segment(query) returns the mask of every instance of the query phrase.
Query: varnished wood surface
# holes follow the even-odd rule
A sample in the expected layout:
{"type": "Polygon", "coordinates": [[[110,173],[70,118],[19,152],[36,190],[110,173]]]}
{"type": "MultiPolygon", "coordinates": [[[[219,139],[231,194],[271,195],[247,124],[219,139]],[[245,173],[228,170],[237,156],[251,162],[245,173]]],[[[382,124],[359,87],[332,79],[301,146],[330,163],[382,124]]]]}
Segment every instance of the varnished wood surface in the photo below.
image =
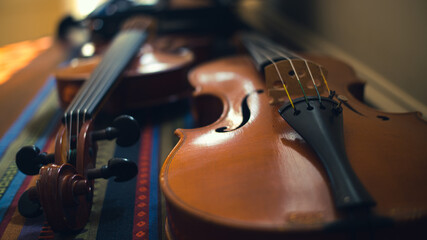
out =
{"type": "MultiPolygon", "coordinates": [[[[19,116],[23,110],[34,97],[40,89],[45,83],[49,75],[52,74],[57,65],[64,61],[67,54],[66,48],[62,45],[58,43],[54,43],[51,47],[43,52],[24,68],[17,72],[6,82],[0,85],[0,111],[1,115],[0,120],[0,136],[3,136],[6,131],[10,128],[13,123],[19,116]]],[[[14,61],[14,59],[10,59],[10,61],[14,61]]]]}
{"type": "MultiPolygon", "coordinates": [[[[189,69],[195,62],[206,58],[206,51],[211,43],[210,38],[204,37],[190,37],[186,38],[177,36],[177,41],[173,38],[162,38],[151,43],[144,45],[123,73],[122,80],[111,96],[105,109],[111,112],[126,109],[137,109],[143,107],[161,104],[174,101],[181,98],[190,96],[192,91],[187,80],[187,73],[189,69]]],[[[58,93],[61,106],[64,108],[70,103],[79,90],[84,81],[88,79],[92,72],[97,66],[103,56],[98,56],[88,59],[82,59],[73,61],[68,65],[55,71],[55,76],[57,80],[58,93]]]]}
{"type": "MultiPolygon", "coordinates": [[[[222,114],[213,124],[196,129],[177,129],[176,134],[180,137],[180,141],[165,161],[161,173],[161,186],[168,202],[170,229],[176,239],[232,239],[238,237],[261,239],[267,236],[280,239],[300,233],[308,234],[319,231],[330,223],[341,219],[340,214],[334,208],[326,176],[314,153],[304,141],[277,113],[278,106],[271,106],[261,78],[247,57],[233,57],[215,61],[201,66],[191,72],[190,81],[196,90],[195,95],[213,95],[219,99],[223,106],[222,114]],[[249,94],[248,103],[251,114],[249,122],[237,129],[242,120],[241,105],[244,97],[249,94]],[[225,126],[229,132],[221,133],[214,130],[225,126]],[[265,90],[260,95],[254,92],[260,89],[265,90]]],[[[396,221],[398,227],[390,232],[397,232],[406,223],[427,221],[427,194],[423,189],[427,181],[427,151],[425,144],[427,125],[416,113],[400,114],[387,114],[368,107],[352,96],[362,94],[360,82],[356,78],[352,69],[341,62],[331,59],[319,57],[310,57],[329,70],[329,84],[330,88],[349,98],[349,105],[360,113],[344,108],[344,128],[345,144],[349,160],[356,173],[377,202],[374,212],[379,215],[389,217],[396,221]],[[386,122],[380,116],[390,118],[386,122]]],[[[314,235],[317,239],[323,235],[314,235]]]]}

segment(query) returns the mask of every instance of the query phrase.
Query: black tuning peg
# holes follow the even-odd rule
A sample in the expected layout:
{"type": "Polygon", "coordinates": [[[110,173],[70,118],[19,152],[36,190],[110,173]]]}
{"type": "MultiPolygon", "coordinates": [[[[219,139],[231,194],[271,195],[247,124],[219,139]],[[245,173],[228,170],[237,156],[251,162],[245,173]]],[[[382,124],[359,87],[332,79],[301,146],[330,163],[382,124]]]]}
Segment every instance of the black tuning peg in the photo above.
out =
{"type": "Polygon", "coordinates": [[[37,191],[35,187],[31,187],[22,194],[18,202],[18,209],[21,215],[27,218],[33,218],[38,216],[42,214],[43,213],[42,208],[38,199],[37,191]]]}
{"type": "Polygon", "coordinates": [[[107,179],[113,176],[117,177],[113,180],[117,182],[122,182],[127,181],[135,177],[138,172],[138,168],[135,162],[130,161],[124,158],[114,158],[108,161],[108,165],[105,165],[98,169],[88,169],[87,176],[89,180],[98,178],[102,178],[107,179]]]}
{"type": "Polygon", "coordinates": [[[40,168],[44,165],[55,162],[54,161],[54,155],[52,154],[40,153],[40,149],[35,146],[26,146],[24,147],[23,147],[17,152],[16,157],[16,162],[18,169],[22,172],[27,175],[35,175],[39,173],[40,168]]]}
{"type": "Polygon", "coordinates": [[[138,122],[132,117],[127,115],[123,115],[118,117],[113,121],[112,126],[108,127],[105,129],[93,132],[92,134],[92,138],[94,141],[108,139],[106,140],[111,140],[117,138],[116,143],[120,146],[124,147],[132,145],[137,142],[140,136],[140,128],[138,122]]]}

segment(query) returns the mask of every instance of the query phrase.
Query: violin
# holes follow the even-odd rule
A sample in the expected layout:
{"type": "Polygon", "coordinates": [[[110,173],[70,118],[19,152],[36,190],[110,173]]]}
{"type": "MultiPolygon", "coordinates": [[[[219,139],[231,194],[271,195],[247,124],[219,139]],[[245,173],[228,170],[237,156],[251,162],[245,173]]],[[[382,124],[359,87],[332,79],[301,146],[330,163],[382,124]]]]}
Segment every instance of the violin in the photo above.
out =
{"type": "MultiPolygon", "coordinates": [[[[124,71],[120,85],[115,90],[109,98],[104,110],[111,112],[118,109],[121,111],[138,109],[144,107],[162,104],[184,98],[190,96],[192,89],[186,79],[186,74],[195,59],[193,52],[188,47],[187,42],[183,42],[182,45],[177,45],[173,48],[165,49],[158,46],[160,41],[168,41],[165,39],[154,39],[153,42],[145,44],[138,52],[124,71]]],[[[100,62],[104,58],[96,56],[89,59],[78,59],[66,67],[58,69],[55,73],[60,104],[64,108],[69,105],[85,81],[87,81],[100,62]]]]}
{"type": "Polygon", "coordinates": [[[243,34],[242,41],[250,55],[227,57],[203,64],[192,70],[188,78],[194,89],[196,119],[202,119],[202,126],[194,129],[176,129],[175,134],[179,137],[179,141],[165,161],[160,174],[161,189],[166,197],[167,213],[166,233],[169,239],[327,239],[358,238],[384,239],[397,238],[413,239],[427,236],[423,228],[427,223],[427,192],[423,190],[427,182],[427,167],[425,141],[427,125],[418,113],[395,114],[382,112],[365,105],[361,100],[363,85],[349,66],[342,62],[327,57],[296,54],[260,35],[254,34],[243,34]],[[198,105],[198,99],[204,100],[198,105]]]}
{"type": "Polygon", "coordinates": [[[90,76],[89,80],[85,82],[65,111],[62,119],[62,123],[56,135],[55,150],[53,154],[40,153],[39,149],[35,146],[29,146],[21,148],[16,155],[16,163],[20,171],[28,175],[40,174],[35,187],[29,188],[20,198],[18,204],[18,210],[24,217],[35,217],[43,213],[54,231],[79,231],[87,224],[91,210],[95,179],[115,177],[115,181],[120,182],[129,180],[136,176],[138,169],[135,163],[124,158],[112,158],[107,165],[96,169],[97,141],[104,139],[116,139],[116,143],[121,146],[130,146],[139,140],[139,127],[137,121],[130,116],[121,116],[115,119],[110,127],[103,130],[94,130],[94,120],[117,84],[121,74],[146,40],[148,36],[147,30],[151,23],[150,18],[138,17],[127,20],[122,29],[114,39],[105,53],[101,61],[90,76]]]}
{"type": "MultiPolygon", "coordinates": [[[[166,103],[190,96],[192,89],[186,79],[187,70],[196,62],[205,60],[212,54],[205,50],[213,44],[212,34],[202,36],[195,34],[176,34],[148,39],[147,34],[148,25],[157,25],[152,23],[152,18],[143,18],[137,17],[136,20],[126,20],[124,26],[107,47],[99,45],[99,55],[91,59],[73,60],[70,65],[60,69],[55,72],[60,103],[65,110],[62,123],[56,138],[55,152],[51,154],[43,153],[35,146],[24,147],[16,154],[16,161],[19,171],[29,175],[40,174],[36,186],[29,189],[21,196],[18,205],[19,212],[26,217],[36,217],[43,213],[53,231],[80,231],[86,225],[91,210],[95,179],[115,177],[115,181],[124,181],[132,179],[137,173],[137,166],[132,162],[124,158],[112,158],[105,167],[95,168],[97,148],[96,141],[116,139],[116,143],[121,146],[130,146],[138,140],[140,131],[137,121],[129,116],[121,116],[115,119],[110,127],[96,131],[95,119],[100,111],[113,113],[166,103]]],[[[111,28],[106,27],[108,34],[111,28]]]]}
{"type": "Polygon", "coordinates": [[[109,99],[106,109],[134,109],[166,103],[191,96],[193,90],[187,81],[187,71],[196,64],[212,58],[215,42],[233,30],[237,24],[226,7],[214,6],[205,1],[191,2],[177,0],[169,1],[157,1],[153,3],[141,3],[123,0],[105,2],[85,18],[88,23],[84,21],[79,25],[85,25],[92,31],[92,39],[96,46],[97,56],[87,59],[75,59],[67,66],[55,71],[60,104],[64,108],[70,103],[83,83],[90,75],[99,63],[106,41],[113,36],[119,27],[120,23],[126,20],[130,16],[143,14],[155,19],[156,37],[151,38],[132,61],[123,74],[124,79],[109,99]],[[223,16],[219,21],[217,15],[223,16]]]}

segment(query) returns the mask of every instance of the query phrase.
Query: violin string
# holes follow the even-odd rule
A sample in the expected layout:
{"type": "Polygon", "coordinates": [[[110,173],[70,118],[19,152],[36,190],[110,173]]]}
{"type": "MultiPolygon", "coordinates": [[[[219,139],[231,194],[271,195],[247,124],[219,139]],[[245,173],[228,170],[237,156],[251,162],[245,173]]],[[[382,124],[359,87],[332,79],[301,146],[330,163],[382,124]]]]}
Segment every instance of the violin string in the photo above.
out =
{"type": "MultiPolygon", "coordinates": [[[[68,112],[65,112],[64,117],[65,125],[67,132],[68,135],[69,128],[68,125],[69,127],[68,122],[68,118],[67,120],[68,116],[68,112]]],[[[69,152],[69,145],[68,144],[67,148],[68,146],[67,153],[69,152]]],[[[68,154],[67,155],[67,160],[68,158],[68,154]]]]}
{"type": "MultiPolygon", "coordinates": [[[[97,96],[96,93],[92,93],[97,89],[96,86],[100,86],[105,76],[109,76],[111,74],[110,72],[114,65],[115,61],[121,61],[121,59],[113,58],[111,58],[113,59],[99,67],[101,68],[100,69],[95,77],[92,82],[92,88],[88,89],[85,95],[86,97],[82,99],[79,105],[81,106],[77,108],[77,119],[79,120],[80,116],[80,112],[82,109],[83,113],[82,120],[82,124],[86,122],[88,114],[88,109],[89,108],[85,107],[85,103],[88,101],[90,96],[97,96]]],[[[78,123],[77,126],[77,135],[79,138],[79,131],[80,127],[78,123]]],[[[110,85],[107,83],[102,84],[105,86],[110,85]]],[[[114,55],[116,55],[115,53],[114,51],[114,55]]],[[[77,138],[77,142],[78,144],[78,140],[77,138]]]]}
{"type": "MultiPolygon", "coordinates": [[[[113,41],[112,45],[103,57],[110,60],[105,62],[101,61],[100,66],[96,68],[90,79],[84,83],[82,87],[81,86],[82,91],[78,91],[77,95],[70,104],[64,115],[65,123],[68,133],[68,151],[67,158],[70,162],[71,157],[73,126],[73,118],[76,113],[76,127],[75,132],[76,136],[75,141],[75,146],[77,146],[80,132],[80,124],[86,122],[87,115],[92,113],[88,112],[88,108],[84,108],[82,118],[82,122],[80,122],[80,117],[82,108],[89,100],[89,103],[94,102],[97,98],[99,100],[103,98],[96,93],[100,86],[102,86],[102,81],[107,89],[111,86],[114,79],[107,79],[107,81],[103,81],[104,77],[108,76],[112,73],[120,74],[114,67],[116,62],[123,63],[123,56],[122,52],[126,53],[130,49],[134,50],[132,44],[134,41],[129,41],[131,44],[125,44],[129,37],[132,40],[132,34],[128,34],[129,31],[138,29],[144,33],[150,23],[144,21],[136,20],[126,25],[113,41]],[[121,58],[117,59],[117,55],[122,56],[121,58]],[[120,41],[120,44],[115,43],[120,41]],[[112,46],[116,45],[116,48],[112,46]],[[124,45],[125,49],[122,49],[124,45]]],[[[119,71],[123,69],[122,67],[119,71]]]]}
{"type": "Polygon", "coordinates": [[[76,121],[77,121],[76,124],[76,146],[75,146],[77,149],[77,146],[79,138],[80,128],[79,121],[80,115],[79,117],[80,111],[80,109],[77,109],[76,118],[77,118],[76,121]]]}
{"type": "Polygon", "coordinates": [[[273,50],[272,51],[276,53],[277,53],[283,57],[288,60],[295,74],[295,76],[301,89],[304,96],[305,101],[308,107],[310,106],[308,99],[303,86],[302,85],[301,81],[291,58],[290,58],[286,55],[280,54],[281,53],[273,50]]]}
{"type": "MultiPolygon", "coordinates": [[[[99,77],[100,72],[104,75],[110,76],[109,72],[103,71],[101,67],[101,69],[96,76],[97,81],[92,81],[92,87],[85,93],[86,98],[80,99],[80,105],[79,109],[84,109],[84,115],[83,119],[86,120],[87,112],[91,113],[88,108],[84,108],[87,106],[90,107],[93,103],[97,103],[101,98],[102,100],[103,95],[97,94],[109,89],[113,84],[115,79],[118,75],[123,70],[124,66],[115,69],[120,69],[115,71],[114,72],[115,68],[111,64],[117,63],[123,63],[122,59],[117,59],[117,55],[121,56],[130,57],[125,53],[129,53],[128,50],[133,50],[130,52],[132,56],[139,47],[146,36],[146,32],[151,22],[147,19],[139,17],[134,17],[127,21],[123,25],[122,29],[119,35],[116,36],[112,42],[111,47],[107,51],[104,57],[106,59],[112,59],[110,65],[108,63],[104,65],[108,70],[112,69],[115,74],[109,81],[104,81],[106,87],[101,91],[94,92],[93,88],[99,89],[100,84],[97,82],[102,81],[103,77],[99,77]],[[91,98],[86,97],[91,95],[91,98]],[[126,47],[130,47],[127,50],[126,47]],[[118,50],[119,54],[116,53],[118,50]],[[120,53],[124,53],[124,55],[120,53]]],[[[128,60],[124,63],[127,64],[128,60]]]]}
{"type": "Polygon", "coordinates": [[[271,61],[276,70],[277,73],[281,81],[283,86],[290,101],[292,108],[295,109],[295,107],[288,91],[286,87],[283,79],[278,68],[276,63],[271,58],[266,55],[265,57],[270,61],[271,61]]]}
{"type": "MultiPolygon", "coordinates": [[[[299,58],[305,62],[306,67],[308,71],[312,82],[316,92],[318,96],[319,102],[320,104],[321,102],[321,96],[315,83],[315,81],[310,68],[307,60],[303,58],[299,57],[295,54],[294,56],[298,58],[299,58]]],[[[281,49],[283,51],[280,47],[278,50],[278,54],[281,55],[282,55],[281,49]]]]}
{"type": "Polygon", "coordinates": [[[321,98],[321,96],[316,85],[315,81],[310,68],[308,64],[307,60],[304,59],[304,61],[308,70],[311,79],[316,92],[318,96],[318,99],[320,104],[322,103],[321,98]]]}
{"type": "MultiPolygon", "coordinates": [[[[273,45],[278,50],[276,50],[280,55],[280,53],[284,53],[295,57],[300,59],[304,61],[307,69],[310,75],[310,77],[316,92],[318,96],[319,101],[321,104],[321,98],[320,93],[315,83],[313,75],[307,59],[304,58],[298,54],[294,53],[283,47],[260,37],[256,37],[258,41],[262,42],[266,45],[269,46],[273,45]]],[[[330,91],[326,78],[323,73],[323,71],[320,65],[316,64],[319,68],[324,82],[328,92],[330,92],[330,91]]]]}
{"type": "MultiPolygon", "coordinates": [[[[266,45],[262,47],[268,48],[271,52],[272,52],[284,58],[289,61],[290,64],[300,87],[304,96],[305,101],[308,107],[310,107],[310,105],[306,94],[303,86],[302,85],[301,81],[291,58],[279,50],[283,48],[275,44],[265,40],[260,40],[266,45]]],[[[293,55],[298,58],[296,55],[290,52],[287,52],[292,54],[290,55],[293,55]]],[[[320,94],[318,94],[319,98],[320,100],[320,94]]],[[[315,85],[316,89],[317,91],[317,87],[315,85]]],[[[314,80],[313,78],[313,82],[314,84],[314,80]]]]}
{"type": "MultiPolygon", "coordinates": [[[[93,74],[95,81],[93,81],[87,80],[82,87],[81,86],[82,91],[79,91],[67,110],[68,114],[71,120],[73,117],[73,113],[77,111],[77,115],[80,115],[80,108],[78,107],[83,98],[85,98],[93,87],[95,85],[92,83],[96,82],[98,72],[96,72],[93,74]]],[[[70,126],[68,130],[70,132],[69,135],[69,144],[70,151],[71,147],[71,136],[72,128],[71,130],[72,125],[70,123],[70,126]]],[[[78,122],[76,128],[77,135],[77,139],[78,139],[79,131],[79,122],[78,122]]],[[[79,120],[79,116],[77,116],[77,121],[80,121],[79,120]]],[[[83,122],[85,121],[84,119],[83,122]]]]}
{"type": "MultiPolygon", "coordinates": [[[[295,57],[300,59],[304,61],[307,69],[310,75],[313,85],[318,96],[319,101],[321,104],[321,97],[317,87],[315,83],[315,81],[311,71],[311,69],[308,63],[308,60],[304,58],[298,54],[292,52],[282,47],[278,46],[277,46],[279,50],[280,51],[289,53],[295,57]]],[[[329,88],[327,84],[326,78],[324,77],[322,69],[320,65],[318,64],[316,64],[319,68],[323,79],[329,93],[329,88]]]]}
{"type": "Polygon", "coordinates": [[[251,42],[248,42],[248,43],[253,50],[258,54],[258,53],[268,59],[273,65],[274,66],[280,80],[284,88],[290,102],[293,109],[295,110],[295,107],[286,86],[284,81],[275,61],[268,56],[269,55],[265,53],[263,49],[256,46],[251,42]],[[257,48],[257,50],[254,49],[257,48]]]}
{"type": "MultiPolygon", "coordinates": [[[[94,73],[94,77],[87,81],[87,85],[85,87],[81,87],[83,91],[78,92],[82,94],[80,94],[74,103],[74,105],[71,110],[70,114],[70,118],[71,120],[76,114],[76,124],[75,128],[76,138],[75,137],[76,142],[75,146],[77,146],[79,141],[80,127],[80,115],[81,107],[79,107],[81,104],[82,100],[90,96],[90,92],[94,89],[97,84],[103,79],[99,77],[99,72],[95,72],[97,73],[94,73]]],[[[71,151],[72,129],[73,125],[72,124],[72,120],[71,121],[69,131],[69,159],[67,160],[70,160],[71,151]]],[[[85,116],[82,123],[86,122],[86,117],[87,116],[85,116]]],[[[102,65],[101,68],[102,70],[102,65]]],[[[86,111],[85,114],[86,115],[86,111]]]]}
{"type": "MultiPolygon", "coordinates": [[[[99,68],[97,70],[97,74],[94,78],[92,88],[88,90],[86,97],[82,99],[80,108],[84,109],[86,115],[87,111],[86,106],[85,108],[87,102],[91,102],[93,98],[97,97],[97,95],[100,90],[101,86],[107,85],[106,80],[111,73],[114,67],[115,61],[122,61],[117,56],[120,52],[118,48],[111,47],[102,58],[106,60],[101,61],[99,68]],[[103,82],[103,84],[99,83],[103,82]]],[[[127,32],[122,32],[115,40],[113,44],[118,41],[120,41],[123,36],[127,32]]]]}
{"type": "Polygon", "coordinates": [[[322,69],[320,65],[318,65],[318,66],[320,70],[320,72],[325,84],[328,91],[329,94],[331,92],[328,85],[327,81],[325,77],[322,69]]]}
{"type": "MultiPolygon", "coordinates": [[[[114,65],[114,57],[119,51],[119,49],[114,49],[104,54],[103,59],[105,59],[110,60],[106,62],[101,60],[101,61],[98,67],[97,67],[92,75],[88,81],[88,83],[83,92],[79,96],[74,107],[76,109],[84,109],[83,106],[92,96],[93,98],[93,92],[95,92],[97,88],[102,85],[102,81],[104,80],[106,75],[108,76],[108,70],[112,69],[114,65]]],[[[86,113],[87,115],[87,111],[83,111],[86,113]]],[[[122,35],[121,33],[118,37],[122,35]]]]}
{"type": "Polygon", "coordinates": [[[76,97],[76,101],[74,101],[74,103],[71,109],[73,110],[80,109],[81,109],[81,104],[84,100],[90,96],[90,92],[93,91],[98,83],[102,78],[99,77],[100,72],[99,71],[95,71],[89,80],[87,80],[87,83],[89,84],[86,84],[81,87],[82,91],[79,91],[79,93],[76,97]]]}
{"type": "MultiPolygon", "coordinates": [[[[93,97],[98,97],[96,95],[98,91],[97,90],[102,86],[108,85],[108,83],[104,80],[111,74],[111,70],[114,66],[114,60],[109,60],[108,62],[101,62],[96,74],[91,80],[92,83],[90,88],[87,89],[85,93],[83,98],[79,101],[77,108],[83,111],[84,118],[84,122],[85,122],[88,114],[90,114],[87,109],[86,104],[88,101],[92,101],[93,97]]],[[[120,59],[114,58],[116,59],[115,60],[122,60],[120,59]]],[[[107,56],[103,57],[106,58],[107,56]]]]}
{"type": "Polygon", "coordinates": [[[68,108],[67,111],[75,110],[85,96],[87,96],[87,91],[94,87],[94,80],[97,79],[97,75],[99,75],[99,71],[96,71],[96,68],[93,74],[92,74],[90,79],[86,81],[80,89],[82,90],[80,92],[79,90],[77,94],[75,97],[68,108]]]}
{"type": "MultiPolygon", "coordinates": [[[[78,93],[67,109],[65,115],[64,114],[65,122],[65,126],[67,127],[68,137],[68,143],[67,160],[70,161],[71,159],[71,155],[72,131],[72,119],[75,111],[79,102],[83,95],[84,97],[86,92],[85,90],[89,88],[85,86],[90,86],[90,81],[86,81],[81,88],[84,91],[79,91],[78,93]]],[[[79,132],[79,116],[77,116],[76,132],[77,134],[76,143],[77,143],[79,132]]],[[[77,115],[79,115],[79,111],[77,111],[77,115]]]]}
{"type": "MultiPolygon", "coordinates": [[[[260,37],[255,35],[252,35],[252,41],[259,45],[260,48],[265,48],[263,49],[268,50],[274,54],[277,54],[277,49],[275,48],[281,48],[279,47],[274,48],[271,46],[275,46],[275,44],[260,37]]],[[[288,60],[294,72],[298,83],[301,89],[306,103],[309,108],[310,106],[307,96],[300,80],[298,74],[292,61],[287,55],[283,54],[282,55],[281,57],[283,57],[287,60],[288,60]]]]}
{"type": "Polygon", "coordinates": [[[69,134],[68,143],[69,143],[67,156],[68,161],[72,160],[71,159],[71,145],[72,129],[72,125],[73,111],[71,111],[70,114],[70,126],[68,130],[69,134]]]}
{"type": "Polygon", "coordinates": [[[81,96],[76,103],[75,110],[76,108],[79,115],[82,110],[83,112],[82,123],[86,122],[88,114],[88,109],[83,106],[90,99],[97,95],[94,93],[98,87],[106,84],[101,82],[103,82],[106,76],[110,74],[109,70],[113,69],[114,65],[117,60],[119,61],[122,59],[118,59],[110,56],[116,56],[121,50],[116,48],[110,51],[111,54],[105,54],[104,59],[111,59],[106,62],[101,61],[100,65],[95,71],[93,75],[88,82],[89,82],[88,87],[83,91],[81,96]]]}
{"type": "MultiPolygon", "coordinates": [[[[106,80],[102,87],[98,87],[91,95],[92,96],[85,101],[83,105],[85,110],[87,108],[89,112],[91,106],[93,107],[95,103],[99,102],[100,98],[102,98],[107,90],[111,88],[111,86],[116,78],[115,76],[119,74],[122,71],[123,67],[119,65],[115,64],[116,66],[108,68],[103,75],[107,75],[106,80]]],[[[121,63],[124,65],[126,61],[129,57],[129,53],[134,53],[135,44],[138,39],[138,36],[136,36],[130,32],[125,40],[128,40],[125,45],[125,49],[121,48],[121,54],[115,57],[112,61],[115,63],[121,63]]],[[[120,45],[124,45],[121,42],[120,41],[120,45]]]]}
{"type": "MultiPolygon", "coordinates": [[[[306,64],[308,69],[310,72],[311,78],[318,94],[319,96],[319,91],[318,91],[316,86],[312,75],[311,74],[311,70],[307,64],[308,62],[308,60],[304,58],[300,55],[292,52],[282,47],[281,46],[280,50],[289,53],[294,56],[301,59],[302,60],[304,60],[306,64]]],[[[330,88],[329,87],[325,76],[323,72],[322,68],[320,64],[316,64],[318,67],[322,77],[324,83],[326,87],[328,92],[330,92],[330,88]]]]}
{"type": "Polygon", "coordinates": [[[98,87],[96,91],[92,95],[93,97],[87,100],[84,104],[85,107],[93,106],[93,103],[99,102],[97,100],[98,96],[102,97],[104,95],[100,93],[107,91],[111,86],[114,82],[119,73],[123,70],[124,66],[121,66],[128,63],[127,58],[134,54],[139,47],[141,38],[146,36],[140,32],[132,31],[127,31],[127,33],[122,35],[122,38],[117,41],[117,45],[126,47],[125,48],[121,47],[120,50],[120,54],[116,55],[113,61],[123,65],[117,65],[117,63],[115,67],[108,68],[109,72],[103,75],[108,75],[106,83],[109,84],[104,84],[102,88],[98,87]]]}
{"type": "MultiPolygon", "coordinates": [[[[128,21],[124,24],[122,32],[113,42],[111,48],[116,48],[120,49],[122,54],[124,52],[121,56],[126,58],[134,55],[137,50],[146,37],[147,33],[146,32],[151,22],[139,17],[138,17],[128,21]],[[122,47],[113,47],[118,45],[122,47]],[[123,49],[123,47],[128,47],[127,49],[123,49]],[[121,42],[124,41],[124,44],[117,42],[121,42]]],[[[101,89],[96,93],[92,95],[96,96],[84,102],[84,106],[94,108],[96,103],[102,98],[104,94],[99,93],[106,92],[113,84],[115,79],[120,73],[123,70],[124,66],[119,66],[116,71],[113,71],[114,74],[110,81],[106,81],[110,84],[101,89]],[[100,98],[95,98],[100,95],[100,98]]],[[[128,62],[121,59],[115,62],[122,63],[128,64],[128,62]]],[[[90,111],[85,108],[85,112],[90,111]]]]}
{"type": "MultiPolygon", "coordinates": [[[[245,42],[246,46],[251,54],[253,59],[260,59],[264,56],[262,55],[257,51],[260,51],[258,47],[255,46],[252,42],[246,41],[245,42]]],[[[263,69],[258,69],[261,70],[263,69]]],[[[260,65],[259,67],[261,67],[260,65]]]]}
{"type": "MultiPolygon", "coordinates": [[[[67,160],[70,161],[71,159],[72,144],[73,122],[72,120],[75,114],[77,114],[76,119],[76,126],[75,130],[76,136],[76,147],[78,144],[80,125],[79,117],[80,119],[81,102],[86,98],[91,95],[90,92],[94,90],[96,86],[100,84],[102,77],[99,77],[100,73],[105,72],[103,69],[105,68],[108,69],[115,63],[111,61],[109,65],[108,63],[106,67],[99,66],[101,71],[95,71],[93,75],[90,79],[86,81],[84,85],[81,87],[82,91],[79,91],[75,99],[70,106],[67,111],[69,118],[69,125],[67,130],[68,132],[68,149],[67,160]]],[[[87,112],[85,110],[84,113],[83,124],[86,120],[86,116],[87,112]]]]}
{"type": "MultiPolygon", "coordinates": [[[[94,91],[100,84],[103,78],[104,77],[100,76],[102,73],[106,73],[104,69],[108,69],[112,67],[112,64],[115,62],[110,62],[110,64],[106,64],[101,61],[99,66],[95,69],[89,80],[85,82],[83,86],[81,87],[82,91],[79,91],[74,100],[68,109],[71,110],[75,110],[79,108],[81,109],[80,105],[81,107],[82,102],[85,102],[87,98],[92,94],[88,94],[94,91]]],[[[119,49],[116,49],[111,55],[107,53],[112,51],[111,50],[104,54],[103,58],[101,59],[107,58],[107,54],[113,57],[114,56],[118,53],[119,49]]],[[[119,38],[119,37],[124,34],[119,34],[115,39],[119,38]]],[[[113,42],[115,41],[114,39],[113,42]]]]}

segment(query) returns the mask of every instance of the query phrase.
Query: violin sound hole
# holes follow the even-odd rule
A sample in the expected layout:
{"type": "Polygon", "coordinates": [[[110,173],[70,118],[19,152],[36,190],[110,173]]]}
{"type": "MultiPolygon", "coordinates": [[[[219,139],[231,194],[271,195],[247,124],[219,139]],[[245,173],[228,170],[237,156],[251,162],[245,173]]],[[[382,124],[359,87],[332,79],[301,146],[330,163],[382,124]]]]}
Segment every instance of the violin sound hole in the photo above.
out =
{"type": "Polygon", "coordinates": [[[264,90],[255,90],[257,91],[247,94],[243,99],[241,105],[242,114],[243,118],[242,121],[239,126],[234,129],[227,129],[226,125],[225,127],[222,127],[218,128],[214,131],[219,132],[230,132],[238,129],[243,126],[249,121],[251,114],[247,101],[248,98],[251,94],[256,93],[260,94],[264,92],[264,90]]]}

